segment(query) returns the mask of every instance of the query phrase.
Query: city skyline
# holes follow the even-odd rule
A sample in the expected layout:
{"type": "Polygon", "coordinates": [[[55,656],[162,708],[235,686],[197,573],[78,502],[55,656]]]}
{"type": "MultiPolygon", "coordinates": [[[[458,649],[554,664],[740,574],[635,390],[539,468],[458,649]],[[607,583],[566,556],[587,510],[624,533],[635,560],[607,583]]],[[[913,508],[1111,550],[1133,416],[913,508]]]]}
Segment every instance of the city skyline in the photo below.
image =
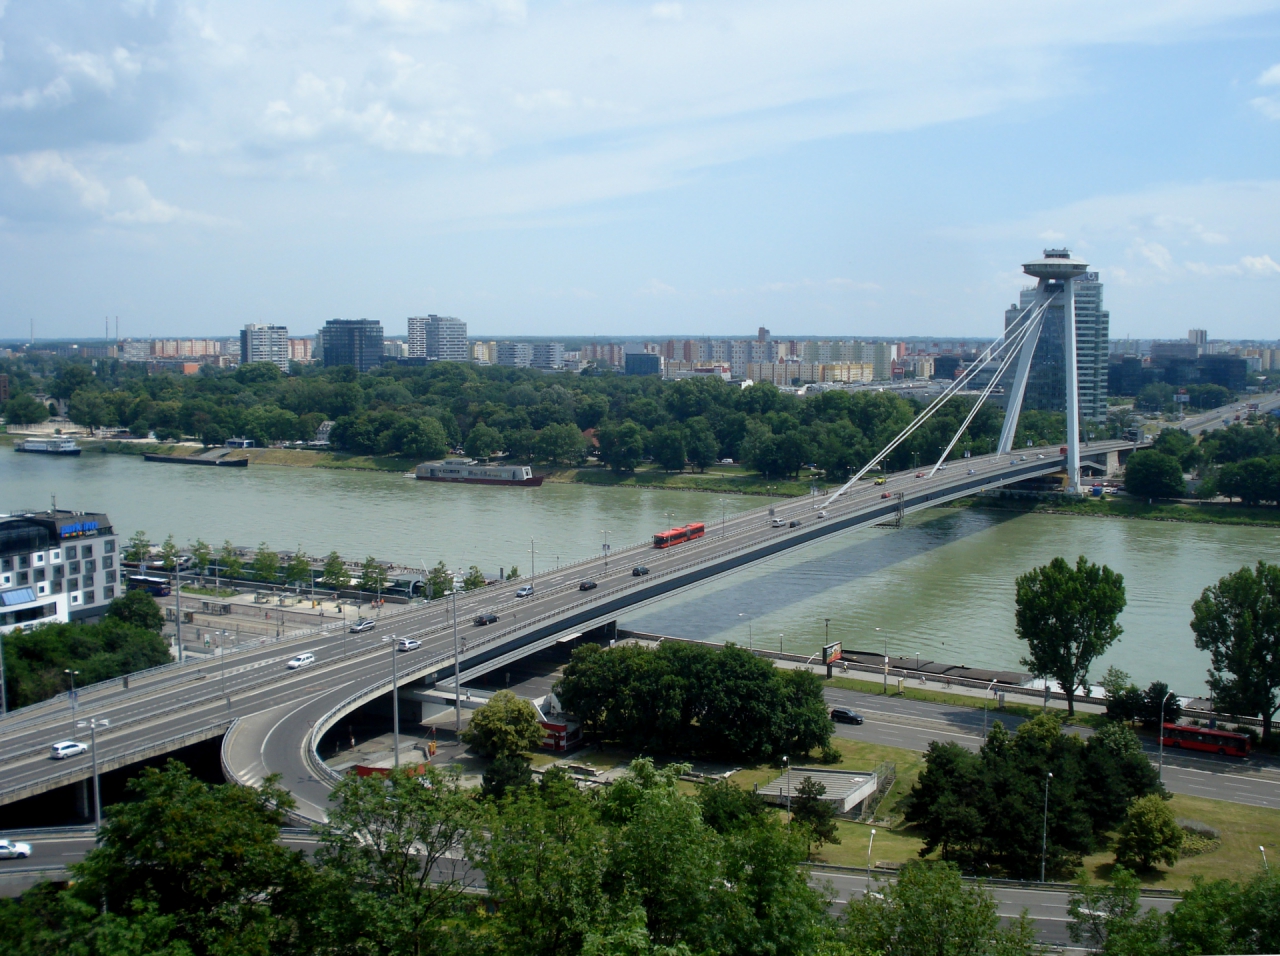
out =
{"type": "Polygon", "coordinates": [[[94,335],[103,315],[121,316],[121,336],[182,335],[258,322],[312,330],[331,316],[369,317],[389,327],[427,311],[460,317],[482,336],[551,335],[730,335],[765,324],[779,336],[993,336],[1024,282],[1017,268],[1047,245],[1069,245],[1107,283],[1113,337],[1161,337],[1206,324],[1223,338],[1269,338],[1280,274],[1280,183],[1273,170],[1280,119],[1277,3],[1147,4],[1120,15],[1098,3],[1057,10],[1006,4],[856,9],[837,4],[611,3],[577,6],[349,3],[318,13],[308,7],[124,5],[73,15],[65,4],[8,3],[1,18],[0,240],[12,265],[1,277],[0,337],[72,337],[94,335]]]}

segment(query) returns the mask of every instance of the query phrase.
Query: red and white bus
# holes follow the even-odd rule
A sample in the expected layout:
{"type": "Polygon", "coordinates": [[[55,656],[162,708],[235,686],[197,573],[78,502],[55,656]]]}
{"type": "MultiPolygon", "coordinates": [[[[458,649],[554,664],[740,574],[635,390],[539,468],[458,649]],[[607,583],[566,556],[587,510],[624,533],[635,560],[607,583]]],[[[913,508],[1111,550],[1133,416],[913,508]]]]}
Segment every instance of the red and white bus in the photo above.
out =
{"type": "Polygon", "coordinates": [[[1204,751],[1230,756],[1245,757],[1249,755],[1251,743],[1249,737],[1241,734],[1204,728],[1166,723],[1163,726],[1163,743],[1165,747],[1177,747],[1183,749],[1204,751]]]}
{"type": "Polygon", "coordinates": [[[704,536],[706,526],[702,523],[693,523],[682,527],[669,530],[654,535],[654,547],[662,549],[704,536]]]}

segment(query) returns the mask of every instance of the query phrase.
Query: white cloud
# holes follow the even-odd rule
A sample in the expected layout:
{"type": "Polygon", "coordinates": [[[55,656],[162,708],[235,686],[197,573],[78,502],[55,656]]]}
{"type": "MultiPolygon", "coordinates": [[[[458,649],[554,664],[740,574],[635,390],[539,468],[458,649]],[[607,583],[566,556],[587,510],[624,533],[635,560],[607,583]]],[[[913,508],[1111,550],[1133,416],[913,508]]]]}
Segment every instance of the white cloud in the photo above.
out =
{"type": "Polygon", "coordinates": [[[650,280],[646,285],[637,291],[637,295],[658,296],[672,296],[680,294],[677,289],[655,278],[650,280]]]}
{"type": "Polygon", "coordinates": [[[1265,86],[1275,86],[1280,85],[1280,64],[1276,64],[1265,71],[1258,77],[1257,81],[1258,85],[1265,86]]]}
{"type": "Polygon", "coordinates": [[[1267,277],[1280,275],[1280,265],[1268,255],[1260,256],[1244,256],[1241,260],[1241,265],[1246,273],[1254,276],[1267,277]]]}
{"type": "Polygon", "coordinates": [[[650,9],[650,15],[655,19],[661,20],[676,21],[684,20],[684,12],[683,5],[678,2],[660,2],[654,4],[650,9]]]}

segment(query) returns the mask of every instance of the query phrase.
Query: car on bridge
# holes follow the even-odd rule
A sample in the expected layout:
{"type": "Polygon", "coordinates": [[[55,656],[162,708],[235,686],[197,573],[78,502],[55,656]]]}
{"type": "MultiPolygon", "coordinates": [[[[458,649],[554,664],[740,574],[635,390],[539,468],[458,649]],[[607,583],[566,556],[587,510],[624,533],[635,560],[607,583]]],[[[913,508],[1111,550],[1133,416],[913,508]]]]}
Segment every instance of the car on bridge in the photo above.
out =
{"type": "Polygon", "coordinates": [[[864,718],[854,710],[846,707],[833,707],[830,712],[831,719],[836,722],[860,725],[864,724],[864,718]]]}
{"type": "Polygon", "coordinates": [[[826,510],[820,510],[816,517],[819,519],[825,519],[828,515],[826,510]]]}
{"type": "Polygon", "coordinates": [[[884,499],[891,498],[893,493],[886,491],[881,494],[881,498],[884,499]]]}
{"type": "Polygon", "coordinates": [[[801,526],[802,524],[801,520],[797,519],[794,519],[789,522],[789,528],[796,528],[801,526]]]}
{"type": "Polygon", "coordinates": [[[0,859],[24,859],[31,856],[32,850],[30,844],[20,842],[16,842],[5,839],[0,839],[0,859]]]}
{"type": "Polygon", "coordinates": [[[580,591],[588,591],[597,588],[597,583],[592,580],[588,579],[580,582],[578,587],[580,591]]]}
{"type": "Polygon", "coordinates": [[[534,589],[532,585],[523,585],[516,591],[515,596],[518,599],[526,598],[533,595],[534,589]]]}
{"type": "Polygon", "coordinates": [[[967,475],[971,476],[976,474],[976,469],[971,468],[967,470],[967,475]]]}
{"type": "Polygon", "coordinates": [[[921,471],[920,471],[916,473],[915,477],[917,478],[921,478],[925,477],[925,472],[921,471]]]}
{"type": "Polygon", "coordinates": [[[649,569],[645,565],[640,565],[632,568],[632,576],[637,577],[646,575],[650,573],[649,569]]]}
{"type": "Polygon", "coordinates": [[[376,626],[376,621],[372,619],[366,619],[360,618],[349,629],[349,633],[360,633],[373,630],[376,626]]]}
{"type": "Polygon", "coordinates": [[[415,639],[401,638],[397,643],[397,651],[402,652],[406,652],[415,650],[421,647],[421,642],[415,639]]]}
{"type": "Polygon", "coordinates": [[[53,759],[65,759],[89,752],[88,747],[84,742],[69,740],[56,743],[51,746],[50,757],[53,759]]]}
{"type": "Polygon", "coordinates": [[[875,479],[874,484],[878,486],[883,485],[887,483],[887,477],[882,476],[875,479]]]}
{"type": "Polygon", "coordinates": [[[498,615],[491,613],[482,613],[475,618],[473,622],[473,626],[486,626],[493,623],[496,623],[499,619],[498,615]]]}
{"type": "Polygon", "coordinates": [[[316,658],[314,654],[310,652],[305,652],[296,656],[286,663],[287,669],[299,669],[316,663],[316,658]]]}
{"type": "Polygon", "coordinates": [[[778,517],[774,517],[771,522],[771,526],[775,528],[781,528],[785,526],[785,523],[783,519],[778,517]]]}

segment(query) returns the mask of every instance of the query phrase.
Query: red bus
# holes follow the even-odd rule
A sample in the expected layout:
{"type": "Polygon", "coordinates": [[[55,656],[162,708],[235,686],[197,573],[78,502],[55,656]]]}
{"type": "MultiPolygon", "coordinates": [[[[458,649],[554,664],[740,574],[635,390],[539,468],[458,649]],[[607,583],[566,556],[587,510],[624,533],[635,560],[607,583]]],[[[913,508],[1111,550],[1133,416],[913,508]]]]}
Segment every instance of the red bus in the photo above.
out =
{"type": "Polygon", "coordinates": [[[701,523],[693,523],[682,527],[669,530],[654,535],[654,547],[662,549],[702,537],[705,533],[705,525],[701,523]]]}
{"type": "Polygon", "coordinates": [[[1197,750],[1232,756],[1245,757],[1249,755],[1251,743],[1249,737],[1240,734],[1204,728],[1166,723],[1163,726],[1163,743],[1165,747],[1177,747],[1182,749],[1197,750]]]}

